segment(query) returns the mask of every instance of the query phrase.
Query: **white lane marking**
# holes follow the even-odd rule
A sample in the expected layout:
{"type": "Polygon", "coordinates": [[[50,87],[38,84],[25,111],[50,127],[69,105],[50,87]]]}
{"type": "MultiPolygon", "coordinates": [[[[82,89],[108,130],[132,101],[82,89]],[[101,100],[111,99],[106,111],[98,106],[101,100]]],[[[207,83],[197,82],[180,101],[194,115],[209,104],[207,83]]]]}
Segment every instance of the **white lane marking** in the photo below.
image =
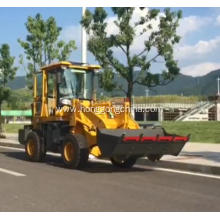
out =
{"type": "MultiPolygon", "coordinates": [[[[185,171],[174,169],[165,168],[159,167],[153,167],[145,165],[135,165],[135,167],[139,167],[141,168],[153,170],[158,171],[169,172],[182,174],[198,176],[203,177],[209,178],[220,179],[220,176],[219,175],[209,174],[199,173],[197,172],[185,171]]],[[[103,161],[105,163],[111,163],[110,161],[106,160],[93,159],[91,160],[99,162],[103,161]]]]}
{"type": "Polygon", "coordinates": [[[1,172],[12,175],[18,177],[22,177],[27,175],[20,173],[10,170],[2,168],[0,168],[0,172],[1,172]]]}
{"type": "MultiPolygon", "coordinates": [[[[14,176],[20,177],[23,176],[21,177],[26,176],[25,174],[21,173],[20,173],[6,169],[2,168],[0,168],[0,172],[6,173],[14,176]]],[[[0,146],[1,148],[6,149],[10,149],[10,147],[0,146]]],[[[19,150],[24,151],[24,149],[12,148],[12,150],[19,150]]]]}
{"type": "MultiPolygon", "coordinates": [[[[152,170],[158,171],[169,172],[183,174],[197,176],[209,178],[220,179],[220,177],[219,175],[209,174],[200,173],[196,172],[186,171],[181,170],[173,169],[158,167],[153,167],[145,165],[141,166],[142,165],[136,165],[136,167],[146,168],[152,170]]],[[[25,150],[20,148],[8,147],[4,146],[0,146],[0,148],[12,150],[17,150],[22,151],[24,152],[25,150]]],[[[110,161],[102,159],[98,159],[94,158],[90,160],[94,161],[108,163],[108,164],[111,163],[110,161]]],[[[50,155],[55,156],[60,156],[60,154],[58,153],[49,152],[46,154],[50,155]]]]}
{"type": "MultiPolygon", "coordinates": [[[[20,151],[24,152],[26,150],[22,148],[10,147],[4,146],[0,146],[0,148],[5,149],[11,150],[20,151]]],[[[47,152],[47,155],[58,156],[60,156],[62,154],[50,152],[47,152]]]]}
{"type": "Polygon", "coordinates": [[[154,167],[146,166],[145,165],[143,166],[142,167],[153,170],[158,171],[169,172],[183,174],[197,176],[209,178],[220,179],[220,176],[219,175],[209,174],[200,173],[196,172],[186,171],[179,170],[166,168],[157,167],[154,167]]]}
{"type": "Polygon", "coordinates": [[[5,149],[13,150],[20,151],[26,151],[24,149],[20,148],[10,147],[4,146],[0,146],[0,148],[5,149]]]}

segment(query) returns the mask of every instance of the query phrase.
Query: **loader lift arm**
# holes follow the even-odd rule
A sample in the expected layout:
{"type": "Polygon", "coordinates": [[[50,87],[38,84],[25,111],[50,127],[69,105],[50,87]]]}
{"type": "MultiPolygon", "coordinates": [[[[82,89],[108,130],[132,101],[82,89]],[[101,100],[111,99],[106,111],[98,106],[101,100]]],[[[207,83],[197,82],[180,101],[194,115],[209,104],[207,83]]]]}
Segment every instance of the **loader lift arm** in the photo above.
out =
{"type": "Polygon", "coordinates": [[[33,116],[31,125],[25,127],[19,131],[19,142],[25,146],[26,157],[32,161],[42,161],[47,151],[57,152],[61,153],[65,165],[72,168],[80,168],[86,165],[90,153],[99,158],[106,158],[110,159],[113,165],[121,167],[132,167],[139,157],[147,156],[152,161],[158,160],[164,155],[178,155],[182,149],[185,143],[189,140],[189,136],[185,137],[169,134],[161,127],[150,128],[148,127],[141,129],[130,113],[130,103],[126,101],[122,102],[123,111],[117,113],[117,107],[111,101],[97,101],[95,94],[96,86],[94,85],[95,71],[101,68],[100,66],[90,65],[64,61],[43,67],[40,72],[35,75],[34,82],[33,116]]]}

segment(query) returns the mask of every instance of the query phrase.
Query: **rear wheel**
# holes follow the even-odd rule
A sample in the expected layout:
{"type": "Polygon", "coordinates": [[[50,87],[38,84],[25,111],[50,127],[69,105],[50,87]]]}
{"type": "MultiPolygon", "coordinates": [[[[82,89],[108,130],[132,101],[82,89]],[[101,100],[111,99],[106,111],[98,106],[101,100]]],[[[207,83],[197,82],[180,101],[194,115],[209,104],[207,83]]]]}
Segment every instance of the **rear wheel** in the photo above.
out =
{"type": "Polygon", "coordinates": [[[110,159],[112,163],[115,167],[126,168],[131,168],[136,162],[137,158],[133,157],[124,158],[116,157],[117,156],[113,157],[110,159]]]}
{"type": "Polygon", "coordinates": [[[78,134],[72,135],[73,134],[68,134],[64,139],[62,149],[62,157],[65,165],[70,168],[77,169],[85,167],[88,161],[89,150],[88,147],[86,140],[83,135],[78,134]]]}
{"type": "Polygon", "coordinates": [[[43,160],[46,154],[43,146],[41,142],[40,137],[35,131],[31,131],[28,135],[25,147],[26,156],[28,160],[35,162],[39,162],[43,160]]]}
{"type": "Polygon", "coordinates": [[[152,154],[147,156],[148,160],[155,162],[155,161],[159,161],[162,157],[162,155],[156,154],[152,154]]]}

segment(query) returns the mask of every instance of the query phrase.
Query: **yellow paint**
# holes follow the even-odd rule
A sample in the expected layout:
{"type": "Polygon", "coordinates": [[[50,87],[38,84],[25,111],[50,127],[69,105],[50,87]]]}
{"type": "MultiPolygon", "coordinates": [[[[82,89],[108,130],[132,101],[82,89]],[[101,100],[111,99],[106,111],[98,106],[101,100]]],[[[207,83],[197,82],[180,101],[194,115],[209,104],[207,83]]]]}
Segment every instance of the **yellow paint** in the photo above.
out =
{"type": "Polygon", "coordinates": [[[98,65],[75,65],[70,62],[66,61],[60,61],[62,62],[53,63],[49,65],[45,66],[40,69],[44,70],[48,70],[46,71],[57,68],[61,66],[71,68],[82,69],[87,70],[92,69],[90,70],[95,69],[99,69],[102,67],[98,65]]]}
{"type": "Polygon", "coordinates": [[[66,161],[70,162],[74,160],[74,152],[75,154],[73,144],[70,142],[69,142],[65,144],[64,149],[64,156],[66,161]]]}
{"type": "Polygon", "coordinates": [[[35,152],[35,145],[33,140],[31,139],[30,138],[27,144],[27,152],[30,157],[33,157],[35,152]]]}
{"type": "Polygon", "coordinates": [[[90,154],[94,155],[96,157],[100,157],[101,155],[101,151],[99,147],[98,146],[94,146],[94,148],[93,146],[90,152],[90,154]]]}
{"type": "MultiPolygon", "coordinates": [[[[49,70],[59,68],[63,66],[70,68],[75,68],[88,70],[89,69],[99,69],[101,66],[91,65],[74,65],[69,62],[63,61],[58,63],[57,63],[46,66],[42,68],[43,79],[42,80],[42,86],[43,88],[41,101],[42,101],[41,112],[40,116],[36,114],[36,102],[40,100],[37,99],[37,91],[36,89],[37,83],[35,78],[34,85],[34,115],[32,123],[35,129],[40,129],[41,123],[59,121],[65,121],[69,123],[70,131],[68,132],[82,134],[86,139],[92,154],[97,157],[101,157],[101,152],[97,144],[97,130],[102,128],[113,129],[118,129],[122,128],[127,129],[138,129],[139,126],[134,120],[129,112],[125,110],[130,108],[130,102],[124,102],[123,106],[124,111],[118,113],[116,107],[109,101],[106,102],[93,100],[86,100],[72,99],[72,107],[76,111],[69,111],[71,107],[65,106],[58,110],[56,110],[55,105],[57,102],[57,86],[53,91],[53,95],[54,99],[53,102],[54,114],[49,114],[48,108],[47,87],[47,73],[49,70]],[[100,111],[79,111],[83,108],[85,109],[87,108],[96,109],[100,111]],[[111,112],[106,111],[111,108],[111,112]]],[[[71,160],[71,156],[72,154],[70,144],[65,147],[64,155],[67,160],[71,160]]]]}

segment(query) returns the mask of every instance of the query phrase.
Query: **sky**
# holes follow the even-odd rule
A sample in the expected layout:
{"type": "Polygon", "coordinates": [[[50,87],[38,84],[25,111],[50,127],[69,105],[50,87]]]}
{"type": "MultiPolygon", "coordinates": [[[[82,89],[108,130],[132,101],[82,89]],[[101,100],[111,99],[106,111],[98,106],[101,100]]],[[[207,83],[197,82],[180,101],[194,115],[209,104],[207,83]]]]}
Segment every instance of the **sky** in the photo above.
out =
{"type": "MultiPolygon", "coordinates": [[[[182,10],[183,16],[177,31],[181,38],[181,40],[179,44],[174,47],[174,56],[178,63],[182,73],[187,75],[196,76],[204,75],[213,70],[220,68],[220,8],[171,8],[171,10],[182,10]]],[[[23,54],[23,50],[17,41],[18,38],[25,40],[27,33],[25,25],[28,16],[34,16],[38,13],[41,13],[45,19],[53,15],[56,19],[58,26],[62,27],[62,30],[60,38],[66,41],[75,39],[78,49],[71,54],[70,60],[77,61],[81,61],[81,48],[80,44],[81,40],[81,31],[79,22],[81,18],[81,8],[0,8],[0,25],[1,27],[0,44],[7,43],[10,45],[12,55],[16,57],[16,63],[18,66],[18,58],[19,54],[23,54]]],[[[110,8],[106,8],[109,15],[108,20],[108,26],[107,28],[109,33],[116,33],[117,31],[113,21],[115,18],[110,8]]],[[[134,42],[133,48],[133,53],[138,52],[141,48],[143,44],[144,38],[142,37],[134,42]]],[[[143,12],[137,8],[135,11],[133,20],[137,19],[143,12]]],[[[92,55],[88,52],[88,63],[97,63],[92,55]]],[[[17,75],[23,75],[25,74],[22,68],[19,68],[17,75]]],[[[157,71],[159,67],[154,66],[153,69],[157,71]]],[[[116,55],[120,56],[118,51],[116,50],[116,55]]],[[[163,9],[160,8],[162,14],[163,9]]],[[[155,21],[155,26],[158,24],[155,21]]]]}

